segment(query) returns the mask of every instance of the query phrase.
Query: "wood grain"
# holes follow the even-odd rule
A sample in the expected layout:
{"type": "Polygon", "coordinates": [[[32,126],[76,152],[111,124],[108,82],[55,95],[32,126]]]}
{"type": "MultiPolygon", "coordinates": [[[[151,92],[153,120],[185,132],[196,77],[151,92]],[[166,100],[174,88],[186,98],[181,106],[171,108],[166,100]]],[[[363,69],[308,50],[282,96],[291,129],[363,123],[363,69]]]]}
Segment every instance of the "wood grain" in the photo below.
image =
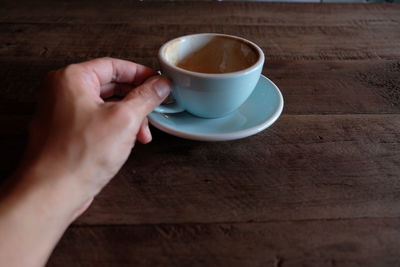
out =
{"type": "MultiPolygon", "coordinates": [[[[285,114],[371,114],[400,113],[400,60],[388,60],[382,61],[378,60],[314,61],[271,60],[266,62],[263,73],[270,78],[280,87],[285,99],[285,114]]],[[[28,62],[24,59],[0,60],[0,78],[3,82],[0,91],[0,114],[29,114],[33,111],[35,99],[43,77],[47,71],[58,68],[77,61],[69,60],[33,60],[28,62]]],[[[158,68],[157,60],[150,56],[142,61],[131,58],[126,58],[158,68]]]]}
{"type": "Polygon", "coordinates": [[[189,9],[186,2],[161,3],[146,3],[122,1],[118,4],[102,1],[95,4],[70,2],[62,5],[48,1],[44,3],[28,3],[22,6],[10,1],[0,12],[0,31],[4,43],[0,47],[0,56],[42,58],[83,59],[107,55],[117,57],[138,59],[154,55],[160,45],[171,38],[191,33],[204,32],[219,32],[242,36],[258,43],[267,53],[269,59],[321,60],[350,59],[391,59],[400,57],[400,7],[396,5],[313,5],[246,3],[214,3],[212,8],[205,2],[192,2],[189,9]]]}
{"type": "Polygon", "coordinates": [[[398,241],[400,237],[399,229],[400,225],[400,219],[390,219],[327,220],[308,221],[238,224],[204,224],[150,225],[103,227],[73,227],[69,229],[51,258],[48,266],[75,266],[79,267],[94,266],[104,267],[109,266],[260,266],[287,267],[308,266],[312,267],[327,266],[398,266],[400,262],[398,241]]]}
{"type": "Polygon", "coordinates": [[[154,25],[138,25],[129,23],[111,24],[81,24],[59,23],[55,24],[43,23],[0,23],[0,31],[2,35],[3,43],[0,48],[0,56],[4,57],[11,55],[17,58],[50,58],[83,59],[99,57],[106,55],[121,58],[129,57],[137,60],[149,56],[154,57],[158,48],[169,39],[188,34],[207,32],[217,32],[241,36],[257,43],[266,53],[269,60],[279,59],[294,60],[381,59],[400,59],[400,31],[396,31],[400,25],[375,25],[363,27],[357,26],[307,26],[255,25],[215,24],[201,25],[197,23],[189,24],[160,24],[154,25]]]}
{"type": "MultiPolygon", "coordinates": [[[[213,143],[189,141],[170,136],[153,129],[154,139],[150,145],[137,145],[128,161],[119,173],[97,198],[86,214],[78,220],[77,224],[113,224],[215,222],[234,222],[284,220],[296,220],[328,218],[389,217],[398,216],[400,209],[398,201],[400,186],[400,115],[284,115],[270,128],[255,136],[237,141],[213,143]]],[[[4,129],[1,133],[0,169],[7,173],[11,170],[22,151],[29,116],[0,116],[4,129]]]]}
{"type": "Polygon", "coordinates": [[[219,32],[243,36],[259,44],[267,54],[263,73],[277,83],[285,98],[284,114],[272,127],[255,136],[236,141],[212,143],[183,140],[153,129],[154,141],[147,145],[137,145],[121,171],[95,200],[91,207],[67,232],[51,258],[48,266],[368,266],[400,266],[399,225],[400,204],[400,5],[382,4],[309,4],[242,2],[145,2],[99,0],[95,1],[20,1],[2,0],[0,6],[0,147],[0,177],[6,177],[17,164],[26,142],[28,122],[31,117],[42,78],[47,71],[95,57],[110,56],[135,61],[158,69],[156,54],[162,43],[177,36],[199,32],[219,32]]]}
{"type": "Polygon", "coordinates": [[[274,126],[260,134],[243,140],[218,143],[208,143],[182,140],[159,132],[155,133],[154,140],[150,145],[136,147],[126,164],[110,184],[97,198],[87,213],[78,220],[77,224],[133,224],[142,223],[233,222],[283,220],[297,220],[326,218],[389,217],[398,216],[400,209],[398,202],[400,187],[400,141],[400,119],[399,115],[291,116],[285,115],[274,126]]]}
{"type": "Polygon", "coordinates": [[[11,0],[2,0],[3,7],[0,11],[0,22],[11,23],[52,23],[90,24],[103,23],[108,24],[129,22],[135,25],[174,24],[191,24],[208,25],[212,24],[237,25],[284,25],[319,26],[324,25],[329,26],[351,26],[398,25],[400,6],[392,4],[331,4],[327,5],[315,4],[238,2],[226,2],[214,3],[197,1],[189,3],[185,1],[174,1],[142,2],[123,0],[114,3],[107,0],[97,0],[95,5],[90,1],[71,0],[61,4],[50,0],[36,1],[25,1],[23,5],[11,0]]]}

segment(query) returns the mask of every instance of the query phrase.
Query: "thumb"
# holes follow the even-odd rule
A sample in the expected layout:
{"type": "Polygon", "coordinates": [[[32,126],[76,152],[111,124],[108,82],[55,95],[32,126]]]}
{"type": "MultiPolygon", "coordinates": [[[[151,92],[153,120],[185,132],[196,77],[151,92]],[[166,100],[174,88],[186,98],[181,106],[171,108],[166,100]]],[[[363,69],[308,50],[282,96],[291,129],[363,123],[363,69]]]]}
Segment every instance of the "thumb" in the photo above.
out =
{"type": "Polygon", "coordinates": [[[153,76],[145,81],[145,82],[131,91],[123,100],[127,105],[131,106],[134,111],[136,115],[142,118],[146,116],[165,99],[168,95],[171,89],[171,85],[169,81],[165,77],[161,76],[153,76]]]}

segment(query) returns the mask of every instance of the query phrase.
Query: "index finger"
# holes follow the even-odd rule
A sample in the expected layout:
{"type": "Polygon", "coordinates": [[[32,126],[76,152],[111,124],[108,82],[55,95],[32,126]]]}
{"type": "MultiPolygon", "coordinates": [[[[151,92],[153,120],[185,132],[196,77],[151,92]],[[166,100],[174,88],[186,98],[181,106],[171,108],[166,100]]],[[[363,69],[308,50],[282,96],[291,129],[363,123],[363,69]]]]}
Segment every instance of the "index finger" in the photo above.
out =
{"type": "Polygon", "coordinates": [[[78,64],[83,67],[90,73],[96,76],[100,86],[109,83],[113,82],[118,83],[124,83],[137,85],[141,83],[148,78],[156,74],[156,72],[150,68],[139,64],[124,60],[106,57],[91,60],[78,64]]]}

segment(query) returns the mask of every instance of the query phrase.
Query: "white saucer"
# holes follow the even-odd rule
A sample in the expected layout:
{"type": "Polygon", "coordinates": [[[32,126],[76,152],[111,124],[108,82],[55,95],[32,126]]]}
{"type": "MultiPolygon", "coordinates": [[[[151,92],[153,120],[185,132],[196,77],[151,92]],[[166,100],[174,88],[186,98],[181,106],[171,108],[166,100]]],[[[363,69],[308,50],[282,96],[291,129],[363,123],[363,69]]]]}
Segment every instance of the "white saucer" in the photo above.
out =
{"type": "Polygon", "coordinates": [[[279,117],[283,109],[283,97],[278,87],[269,79],[262,75],[261,76],[258,83],[252,94],[238,110],[224,117],[215,119],[208,119],[197,117],[186,112],[171,114],[167,114],[152,112],[148,117],[151,124],[162,131],[178,137],[194,140],[207,141],[224,141],[238,139],[250,136],[260,132],[272,125],[279,117]]]}

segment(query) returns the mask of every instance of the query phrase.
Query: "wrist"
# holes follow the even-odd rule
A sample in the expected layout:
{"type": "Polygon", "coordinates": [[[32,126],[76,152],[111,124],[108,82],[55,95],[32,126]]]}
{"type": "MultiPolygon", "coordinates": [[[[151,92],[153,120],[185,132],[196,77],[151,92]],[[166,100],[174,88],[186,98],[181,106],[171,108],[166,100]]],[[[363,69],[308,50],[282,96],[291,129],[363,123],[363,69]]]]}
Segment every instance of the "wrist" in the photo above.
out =
{"type": "Polygon", "coordinates": [[[57,221],[61,224],[69,225],[76,217],[76,212],[86,200],[81,191],[78,184],[74,183],[75,180],[72,174],[49,167],[41,161],[36,163],[23,165],[14,175],[15,182],[10,191],[11,198],[23,202],[32,209],[41,213],[41,215],[50,219],[55,222],[57,221]]]}
{"type": "Polygon", "coordinates": [[[73,219],[75,206],[66,198],[65,191],[60,189],[63,187],[52,181],[50,184],[50,179],[43,179],[43,174],[36,168],[30,166],[16,172],[11,178],[9,186],[2,196],[0,203],[0,235],[4,240],[8,240],[6,244],[0,244],[0,258],[4,259],[8,262],[10,266],[43,266],[47,260],[49,254],[73,219]],[[13,251],[30,251],[30,256],[20,258],[20,254],[16,255],[13,251]]]}

